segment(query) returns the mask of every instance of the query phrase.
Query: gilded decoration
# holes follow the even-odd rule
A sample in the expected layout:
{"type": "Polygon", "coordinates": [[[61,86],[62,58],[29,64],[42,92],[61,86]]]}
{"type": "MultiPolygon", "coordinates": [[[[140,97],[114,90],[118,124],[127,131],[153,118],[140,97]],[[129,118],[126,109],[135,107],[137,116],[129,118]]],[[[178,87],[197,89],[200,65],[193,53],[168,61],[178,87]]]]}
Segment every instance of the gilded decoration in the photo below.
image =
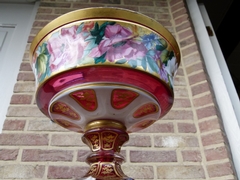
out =
{"type": "Polygon", "coordinates": [[[105,132],[101,132],[102,141],[103,145],[102,143],[102,148],[105,150],[112,150],[114,147],[115,142],[118,136],[118,134],[110,131],[103,131],[105,132]]]}
{"type": "Polygon", "coordinates": [[[70,95],[80,106],[89,111],[93,111],[96,110],[98,105],[97,104],[97,100],[96,95],[94,90],[90,89],[85,89],[77,91],[76,91],[70,94],[70,95]]]}
{"type": "Polygon", "coordinates": [[[76,120],[80,119],[80,115],[68,106],[66,103],[62,102],[54,102],[56,103],[52,104],[51,108],[51,112],[54,113],[63,115],[71,119],[76,120]]]}
{"type": "Polygon", "coordinates": [[[90,175],[96,176],[98,174],[99,168],[99,164],[97,163],[95,163],[91,165],[90,170],[88,173],[90,175]]]}
{"type": "Polygon", "coordinates": [[[133,115],[134,118],[139,118],[147,115],[150,114],[158,112],[158,107],[157,105],[152,103],[147,103],[149,104],[145,104],[135,111],[133,115]]]}
{"type": "Polygon", "coordinates": [[[119,176],[120,175],[116,174],[115,167],[114,169],[115,165],[111,163],[100,163],[100,168],[99,175],[97,176],[104,178],[109,178],[109,180],[113,178],[115,178],[119,176]]]}
{"type": "Polygon", "coordinates": [[[128,90],[124,89],[115,89],[112,91],[111,98],[111,103],[113,107],[113,108],[117,109],[121,109],[124,108],[130,104],[133,100],[139,96],[139,94],[133,91],[128,90]]]}
{"type": "Polygon", "coordinates": [[[98,133],[89,133],[87,134],[86,135],[86,140],[90,143],[92,151],[94,151],[99,150],[101,146],[100,143],[101,143],[100,140],[100,134],[98,133]]]}

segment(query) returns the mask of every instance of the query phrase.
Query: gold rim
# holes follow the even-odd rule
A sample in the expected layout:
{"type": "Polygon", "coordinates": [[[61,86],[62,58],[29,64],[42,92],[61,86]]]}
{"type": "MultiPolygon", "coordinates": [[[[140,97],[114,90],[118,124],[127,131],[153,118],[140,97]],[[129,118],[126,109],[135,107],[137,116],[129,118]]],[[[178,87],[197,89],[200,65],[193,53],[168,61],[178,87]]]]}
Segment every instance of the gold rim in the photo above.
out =
{"type": "Polygon", "coordinates": [[[123,129],[122,130],[126,131],[126,127],[121,123],[117,121],[111,120],[94,120],[96,121],[89,122],[85,127],[85,131],[89,131],[88,130],[99,128],[108,127],[119,129],[123,129]]]}
{"type": "Polygon", "coordinates": [[[104,18],[121,21],[129,22],[138,24],[150,29],[163,37],[172,46],[173,50],[175,53],[177,61],[179,67],[180,61],[180,50],[178,45],[175,39],[171,33],[164,27],[159,23],[153,19],[140,13],[125,9],[119,8],[111,8],[100,7],[96,8],[87,8],[70,12],[63,15],[57,18],[46,25],[36,36],[32,42],[31,46],[30,47],[30,61],[32,61],[32,57],[33,53],[34,52],[37,45],[41,42],[43,38],[56,29],[64,25],[74,22],[84,20],[95,19],[99,19],[99,20],[104,18]]]}

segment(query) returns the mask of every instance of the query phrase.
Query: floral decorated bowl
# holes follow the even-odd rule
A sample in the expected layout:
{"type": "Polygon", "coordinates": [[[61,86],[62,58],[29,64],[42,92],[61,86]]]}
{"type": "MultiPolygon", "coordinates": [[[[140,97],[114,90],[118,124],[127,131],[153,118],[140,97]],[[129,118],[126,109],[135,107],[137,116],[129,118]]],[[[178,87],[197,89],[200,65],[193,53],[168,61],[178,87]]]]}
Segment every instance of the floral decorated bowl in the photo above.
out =
{"type": "Polygon", "coordinates": [[[48,24],[40,31],[33,41],[30,49],[31,63],[35,75],[37,88],[36,99],[37,105],[41,111],[55,122],[68,129],[78,132],[84,132],[88,123],[99,119],[120,121],[126,127],[128,132],[134,132],[145,128],[162,117],[171,109],[173,102],[173,79],[180,62],[180,51],[177,43],[171,33],[160,24],[154,20],[144,15],[128,10],[117,8],[88,8],[71,12],[59,17],[48,24]]]}

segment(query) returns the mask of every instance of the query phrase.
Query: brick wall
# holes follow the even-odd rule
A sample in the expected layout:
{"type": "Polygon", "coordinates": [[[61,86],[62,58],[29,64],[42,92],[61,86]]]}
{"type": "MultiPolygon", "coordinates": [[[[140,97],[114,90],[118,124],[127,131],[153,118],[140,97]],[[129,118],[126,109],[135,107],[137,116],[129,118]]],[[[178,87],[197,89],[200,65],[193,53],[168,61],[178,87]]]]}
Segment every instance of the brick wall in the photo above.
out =
{"type": "Polygon", "coordinates": [[[172,110],[161,120],[146,129],[139,132],[130,134],[130,141],[126,143],[121,152],[127,161],[122,165],[125,174],[136,179],[194,179],[229,180],[236,179],[228,145],[211,89],[210,85],[199,50],[184,0],[42,0],[32,29],[20,69],[4,125],[3,132],[0,136],[0,179],[68,179],[79,178],[85,174],[89,167],[84,161],[90,149],[81,142],[81,134],[70,132],[51,122],[38,110],[34,100],[35,86],[34,77],[29,62],[29,46],[36,33],[45,25],[56,17],[73,10],[89,7],[118,7],[125,8],[140,12],[154,18],[167,28],[176,38],[179,43],[182,54],[182,61],[175,80],[175,101],[172,110]]]}

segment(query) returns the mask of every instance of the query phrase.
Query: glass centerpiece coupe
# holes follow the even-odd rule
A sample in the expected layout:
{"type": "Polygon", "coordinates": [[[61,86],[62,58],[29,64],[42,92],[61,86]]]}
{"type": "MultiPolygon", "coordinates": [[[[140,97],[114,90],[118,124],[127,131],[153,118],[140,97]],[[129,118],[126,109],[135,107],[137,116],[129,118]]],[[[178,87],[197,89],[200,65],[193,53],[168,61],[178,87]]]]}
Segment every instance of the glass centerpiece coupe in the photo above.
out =
{"type": "Polygon", "coordinates": [[[36,81],[36,103],[41,112],[59,125],[74,132],[83,134],[82,141],[90,147],[91,152],[85,161],[90,165],[90,169],[82,179],[109,179],[113,180],[130,179],[121,171],[121,163],[125,160],[120,153],[121,146],[129,139],[129,134],[146,128],[165,115],[170,111],[174,101],[173,80],[180,63],[180,52],[178,44],[172,34],[158,22],[142,14],[129,10],[117,8],[100,8],[88,8],[74,11],[63,15],[46,25],[35,37],[30,48],[31,63],[36,81]]]}

